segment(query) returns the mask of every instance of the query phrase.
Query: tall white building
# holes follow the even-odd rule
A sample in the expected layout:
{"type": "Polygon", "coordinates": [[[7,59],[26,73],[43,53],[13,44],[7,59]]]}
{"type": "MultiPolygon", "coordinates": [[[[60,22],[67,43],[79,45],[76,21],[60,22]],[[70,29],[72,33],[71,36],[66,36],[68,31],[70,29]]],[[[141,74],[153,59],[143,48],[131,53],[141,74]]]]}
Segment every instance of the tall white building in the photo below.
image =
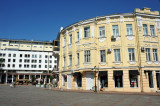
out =
{"type": "Polygon", "coordinates": [[[16,79],[27,79],[31,80],[33,76],[36,78],[44,79],[44,76],[48,76],[53,75],[52,72],[52,71],[57,69],[57,58],[52,55],[53,53],[53,42],[51,42],[45,41],[47,42],[39,41],[32,41],[20,40],[16,40],[0,39],[0,58],[5,61],[0,64],[0,82],[3,83],[12,82],[16,79]]]}

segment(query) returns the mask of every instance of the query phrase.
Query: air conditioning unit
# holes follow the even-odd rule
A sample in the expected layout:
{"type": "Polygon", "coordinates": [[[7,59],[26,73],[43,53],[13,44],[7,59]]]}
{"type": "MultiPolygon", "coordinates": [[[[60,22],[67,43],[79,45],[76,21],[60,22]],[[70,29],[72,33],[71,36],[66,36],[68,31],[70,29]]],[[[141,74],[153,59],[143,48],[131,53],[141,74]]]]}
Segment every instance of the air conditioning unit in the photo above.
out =
{"type": "Polygon", "coordinates": [[[107,52],[110,53],[111,51],[111,49],[107,49],[107,52]]]}
{"type": "Polygon", "coordinates": [[[116,40],[116,37],[112,35],[111,38],[111,40],[116,40]]]}
{"type": "Polygon", "coordinates": [[[145,51],[145,47],[141,47],[141,51],[145,51]]]}

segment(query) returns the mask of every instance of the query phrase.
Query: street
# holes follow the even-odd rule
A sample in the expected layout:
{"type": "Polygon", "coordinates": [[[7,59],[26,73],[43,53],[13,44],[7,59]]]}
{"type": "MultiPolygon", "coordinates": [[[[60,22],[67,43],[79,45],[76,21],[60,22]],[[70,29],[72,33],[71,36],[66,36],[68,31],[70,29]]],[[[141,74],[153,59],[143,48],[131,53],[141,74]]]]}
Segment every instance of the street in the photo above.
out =
{"type": "Polygon", "coordinates": [[[9,85],[0,85],[0,106],[117,106],[159,106],[160,104],[160,96],[148,95],[121,94],[104,94],[88,93],[68,92],[64,91],[60,91],[50,90],[42,88],[37,88],[34,86],[28,85],[30,86],[16,86],[16,88],[10,88],[9,85]]]}

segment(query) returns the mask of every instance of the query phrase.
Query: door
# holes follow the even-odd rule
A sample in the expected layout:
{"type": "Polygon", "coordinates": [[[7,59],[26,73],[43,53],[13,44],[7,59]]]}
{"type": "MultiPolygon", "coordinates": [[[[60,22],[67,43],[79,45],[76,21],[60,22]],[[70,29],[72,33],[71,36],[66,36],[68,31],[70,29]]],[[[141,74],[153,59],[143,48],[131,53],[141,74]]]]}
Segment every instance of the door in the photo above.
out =
{"type": "Polygon", "coordinates": [[[72,89],[72,75],[70,74],[67,75],[68,81],[68,89],[72,89]]]}
{"type": "Polygon", "coordinates": [[[92,90],[94,86],[94,77],[93,73],[89,72],[91,73],[88,72],[86,75],[86,82],[87,84],[86,89],[88,90],[92,90]]]}

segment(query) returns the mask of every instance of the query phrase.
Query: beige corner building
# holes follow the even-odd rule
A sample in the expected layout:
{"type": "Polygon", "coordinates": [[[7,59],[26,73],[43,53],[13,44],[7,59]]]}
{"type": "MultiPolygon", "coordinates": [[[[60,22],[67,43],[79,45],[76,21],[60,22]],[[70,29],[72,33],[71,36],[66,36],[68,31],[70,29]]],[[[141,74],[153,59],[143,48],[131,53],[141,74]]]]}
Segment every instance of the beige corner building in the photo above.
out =
{"type": "Polygon", "coordinates": [[[61,30],[59,34],[60,40],[60,50],[59,73],[59,88],[66,89],[89,90],[94,90],[96,84],[97,90],[109,91],[132,92],[155,92],[159,90],[160,84],[160,16],[158,11],[153,11],[149,8],[138,9],[136,8],[133,13],[116,14],[96,17],[78,22],[71,25],[61,30]]]}

